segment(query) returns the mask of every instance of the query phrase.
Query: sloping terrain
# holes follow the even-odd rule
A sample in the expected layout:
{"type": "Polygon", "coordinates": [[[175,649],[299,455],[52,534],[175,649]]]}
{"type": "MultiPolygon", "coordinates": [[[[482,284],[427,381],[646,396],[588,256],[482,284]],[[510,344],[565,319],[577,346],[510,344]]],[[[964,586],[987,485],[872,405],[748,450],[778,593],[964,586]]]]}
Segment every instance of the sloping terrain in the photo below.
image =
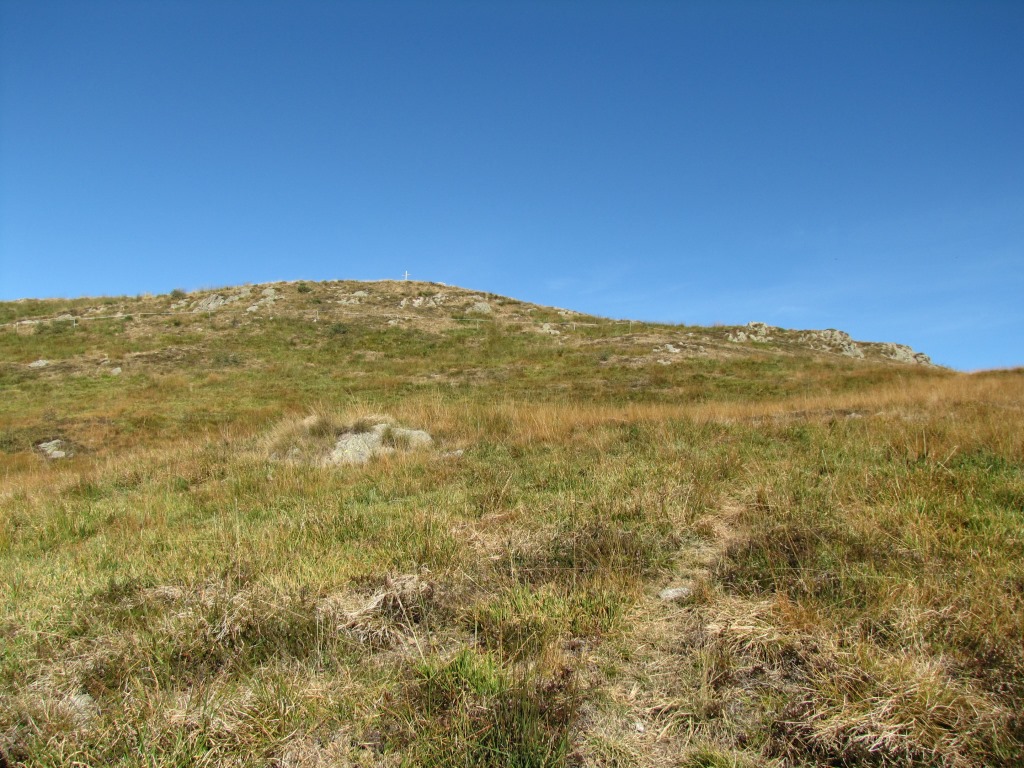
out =
{"type": "Polygon", "coordinates": [[[1024,378],[1020,371],[964,375],[929,365],[926,357],[899,345],[857,342],[838,331],[792,331],[762,326],[703,328],[612,321],[433,283],[279,283],[149,297],[0,303],[0,765],[703,765],[1013,765],[1024,761],[1024,378]]]}

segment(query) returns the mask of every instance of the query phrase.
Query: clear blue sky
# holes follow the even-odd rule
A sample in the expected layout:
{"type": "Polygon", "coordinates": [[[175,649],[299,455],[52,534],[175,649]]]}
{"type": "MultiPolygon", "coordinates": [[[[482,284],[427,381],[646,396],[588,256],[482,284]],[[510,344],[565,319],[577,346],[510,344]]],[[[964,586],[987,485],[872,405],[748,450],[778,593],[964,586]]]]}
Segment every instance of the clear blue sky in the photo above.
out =
{"type": "Polygon", "coordinates": [[[798,328],[839,327],[862,339],[906,342],[948,365],[966,369],[1024,364],[1024,2],[355,2],[172,0],[0,0],[0,298],[140,293],[286,279],[372,279],[410,275],[614,317],[706,324],[757,321],[798,328]]]}

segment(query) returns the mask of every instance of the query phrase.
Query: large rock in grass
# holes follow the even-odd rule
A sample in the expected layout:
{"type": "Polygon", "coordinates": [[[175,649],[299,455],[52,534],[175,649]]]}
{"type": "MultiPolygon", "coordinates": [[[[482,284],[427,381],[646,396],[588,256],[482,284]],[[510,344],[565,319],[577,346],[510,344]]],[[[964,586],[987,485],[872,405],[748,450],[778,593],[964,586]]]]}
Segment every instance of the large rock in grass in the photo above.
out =
{"type": "Polygon", "coordinates": [[[36,447],[47,459],[54,460],[67,458],[73,455],[72,449],[64,440],[58,439],[38,443],[36,447]]]}
{"type": "Polygon", "coordinates": [[[433,445],[433,438],[426,431],[396,427],[386,423],[379,423],[364,431],[348,432],[339,436],[332,450],[324,462],[329,465],[365,464],[376,456],[392,454],[398,451],[408,451],[433,445]]]}

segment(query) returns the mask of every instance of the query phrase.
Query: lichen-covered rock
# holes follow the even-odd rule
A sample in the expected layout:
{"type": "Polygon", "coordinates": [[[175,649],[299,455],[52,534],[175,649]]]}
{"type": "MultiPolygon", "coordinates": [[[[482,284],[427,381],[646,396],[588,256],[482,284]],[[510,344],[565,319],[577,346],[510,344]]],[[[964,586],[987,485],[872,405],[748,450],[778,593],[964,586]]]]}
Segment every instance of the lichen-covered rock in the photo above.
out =
{"type": "Polygon", "coordinates": [[[736,331],[728,335],[728,340],[736,343],[751,342],[769,342],[773,340],[771,333],[780,329],[761,322],[751,321],[746,326],[747,331],[736,331]]]}
{"type": "Polygon", "coordinates": [[[198,301],[192,312],[214,311],[224,306],[229,303],[229,299],[219,294],[213,294],[198,301]]]}
{"type": "Polygon", "coordinates": [[[358,464],[367,463],[373,456],[394,451],[383,445],[383,435],[388,426],[387,424],[378,424],[366,432],[348,433],[341,435],[336,442],[332,451],[324,462],[331,465],[358,464]]]}
{"type": "Polygon", "coordinates": [[[902,363],[928,365],[932,364],[929,356],[923,353],[915,352],[910,346],[889,342],[885,342],[880,345],[883,356],[902,363]]]}
{"type": "Polygon", "coordinates": [[[393,426],[385,422],[374,425],[365,431],[348,432],[339,436],[325,462],[328,465],[365,464],[374,457],[424,448],[433,444],[433,438],[425,431],[393,426]]]}
{"type": "Polygon", "coordinates": [[[841,354],[853,358],[864,358],[864,352],[848,333],[835,329],[826,329],[824,330],[815,332],[818,338],[827,345],[836,349],[841,354]]]}
{"type": "Polygon", "coordinates": [[[67,458],[73,455],[71,448],[64,440],[58,439],[37,443],[36,448],[42,453],[44,457],[50,460],[55,460],[67,458]]]}

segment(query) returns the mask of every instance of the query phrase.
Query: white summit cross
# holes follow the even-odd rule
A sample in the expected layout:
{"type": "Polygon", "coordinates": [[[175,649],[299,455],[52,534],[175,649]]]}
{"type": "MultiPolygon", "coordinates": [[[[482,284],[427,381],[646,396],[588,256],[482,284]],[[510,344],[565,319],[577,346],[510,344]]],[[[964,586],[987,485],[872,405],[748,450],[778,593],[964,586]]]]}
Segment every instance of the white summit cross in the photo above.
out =
{"type": "Polygon", "coordinates": [[[406,270],[404,273],[404,277],[405,281],[408,281],[409,279],[409,272],[406,270]]]}

